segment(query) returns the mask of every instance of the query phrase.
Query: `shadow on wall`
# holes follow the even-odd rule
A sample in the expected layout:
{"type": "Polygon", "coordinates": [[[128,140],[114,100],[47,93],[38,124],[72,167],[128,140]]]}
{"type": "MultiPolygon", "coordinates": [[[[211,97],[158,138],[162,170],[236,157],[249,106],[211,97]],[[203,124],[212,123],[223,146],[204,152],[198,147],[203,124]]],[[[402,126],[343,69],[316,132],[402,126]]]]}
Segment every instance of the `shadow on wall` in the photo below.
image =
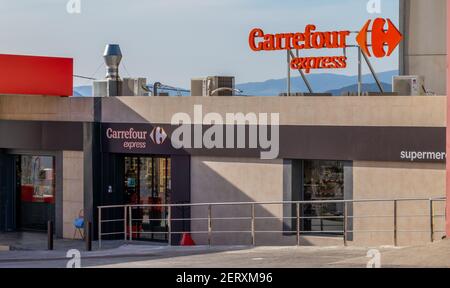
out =
{"type": "MultiPolygon", "coordinates": [[[[192,157],[191,162],[191,199],[193,203],[250,202],[283,202],[283,160],[264,161],[257,159],[241,159],[205,157],[192,157]]],[[[213,245],[251,245],[253,241],[252,236],[252,205],[251,204],[234,205],[212,206],[209,213],[209,206],[193,207],[191,213],[193,220],[191,225],[195,241],[202,246],[208,244],[208,214],[211,213],[212,222],[212,231],[210,240],[213,245]]],[[[254,209],[255,220],[254,224],[255,238],[255,245],[278,246],[297,245],[296,230],[296,222],[291,219],[283,219],[284,210],[291,210],[291,205],[271,204],[255,204],[254,209]]],[[[301,237],[301,245],[307,246],[316,245],[342,245],[342,237],[301,237]]],[[[286,217],[295,217],[295,213],[286,217]]]]}

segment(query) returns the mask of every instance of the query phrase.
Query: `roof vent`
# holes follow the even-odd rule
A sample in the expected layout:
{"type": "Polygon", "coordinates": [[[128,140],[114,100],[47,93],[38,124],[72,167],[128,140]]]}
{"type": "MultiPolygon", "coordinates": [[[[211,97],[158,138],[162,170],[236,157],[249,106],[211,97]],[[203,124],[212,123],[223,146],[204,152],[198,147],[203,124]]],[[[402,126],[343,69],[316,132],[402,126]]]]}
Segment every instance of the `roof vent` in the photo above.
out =
{"type": "Polygon", "coordinates": [[[106,79],[118,80],[120,79],[119,74],[119,66],[122,59],[122,55],[121,50],[119,45],[115,44],[108,44],[105,49],[104,54],[104,58],[107,69],[106,79]]]}

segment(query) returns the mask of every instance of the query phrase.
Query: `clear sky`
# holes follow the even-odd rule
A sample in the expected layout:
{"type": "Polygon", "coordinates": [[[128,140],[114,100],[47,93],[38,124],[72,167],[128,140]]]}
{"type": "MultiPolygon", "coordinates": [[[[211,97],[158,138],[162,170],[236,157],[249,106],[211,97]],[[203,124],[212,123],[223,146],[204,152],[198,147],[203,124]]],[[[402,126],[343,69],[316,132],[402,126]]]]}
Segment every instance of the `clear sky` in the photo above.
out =
{"type": "MultiPolygon", "coordinates": [[[[366,8],[367,0],[178,0],[81,0],[81,14],[69,14],[66,9],[67,0],[0,0],[0,53],[42,55],[73,57],[75,61],[75,74],[104,78],[104,67],[98,68],[103,62],[101,57],[106,43],[120,43],[124,57],[121,76],[147,77],[149,82],[159,81],[166,84],[190,88],[190,78],[211,75],[234,75],[238,83],[284,78],[286,74],[285,52],[252,52],[248,46],[248,35],[251,28],[260,27],[267,33],[302,32],[306,24],[316,24],[319,30],[360,30],[367,19],[379,17],[390,18],[398,24],[398,0],[381,0],[382,15],[369,14],[366,8]]],[[[372,60],[378,72],[398,69],[398,53],[386,60],[372,60]]],[[[356,54],[349,53],[349,68],[338,71],[326,71],[356,75],[356,54]]],[[[85,80],[76,80],[77,85],[91,84],[85,80]]],[[[342,54],[341,50],[333,54],[342,54]]]]}

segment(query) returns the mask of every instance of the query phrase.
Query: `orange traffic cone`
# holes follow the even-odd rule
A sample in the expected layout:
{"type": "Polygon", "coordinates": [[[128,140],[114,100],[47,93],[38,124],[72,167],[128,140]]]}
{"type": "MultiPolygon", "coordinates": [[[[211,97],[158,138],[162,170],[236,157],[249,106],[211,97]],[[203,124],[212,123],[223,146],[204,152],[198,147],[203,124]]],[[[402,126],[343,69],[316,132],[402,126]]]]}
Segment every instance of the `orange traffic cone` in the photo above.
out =
{"type": "Polygon", "coordinates": [[[196,245],[192,238],[190,233],[184,233],[180,242],[180,246],[194,246],[196,245]]]}

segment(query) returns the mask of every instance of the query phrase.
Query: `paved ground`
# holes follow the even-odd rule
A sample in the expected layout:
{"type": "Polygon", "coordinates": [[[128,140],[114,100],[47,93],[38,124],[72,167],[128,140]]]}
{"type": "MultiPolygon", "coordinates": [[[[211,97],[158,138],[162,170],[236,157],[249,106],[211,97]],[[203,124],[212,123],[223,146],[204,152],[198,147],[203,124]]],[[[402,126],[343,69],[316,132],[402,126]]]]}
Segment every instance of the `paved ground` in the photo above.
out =
{"type": "MultiPolygon", "coordinates": [[[[54,251],[46,251],[41,248],[36,250],[21,250],[0,252],[0,268],[27,267],[35,267],[42,268],[46,267],[65,268],[69,259],[66,256],[67,251],[74,248],[81,250],[81,267],[136,268],[161,268],[165,267],[176,268],[292,268],[314,267],[323,268],[346,267],[366,267],[369,260],[367,253],[371,248],[343,247],[248,247],[237,246],[229,247],[173,247],[149,245],[129,245],[118,242],[104,242],[106,249],[89,252],[83,252],[84,248],[83,241],[58,241],[58,249],[54,251]]],[[[445,267],[450,268],[450,241],[441,241],[436,243],[418,247],[395,248],[391,247],[377,247],[381,254],[380,262],[382,267],[445,267]]]]}
{"type": "MultiPolygon", "coordinates": [[[[45,233],[19,232],[21,233],[0,233],[0,249],[8,247],[12,250],[47,250],[47,234],[45,233]]],[[[83,250],[85,246],[85,242],[81,240],[62,239],[58,239],[54,238],[54,250],[66,251],[70,249],[76,249],[83,250]]],[[[126,243],[125,241],[103,241],[102,246],[108,249],[117,248],[126,243]]],[[[93,249],[97,249],[98,244],[95,240],[93,243],[93,249]]]]}
{"type": "MultiPolygon", "coordinates": [[[[369,260],[366,256],[369,248],[319,247],[258,247],[254,248],[246,247],[178,247],[156,246],[124,245],[117,248],[86,253],[82,251],[81,260],[82,267],[135,268],[205,268],[292,268],[315,267],[321,268],[348,267],[359,267],[364,268],[369,260]]],[[[381,253],[381,267],[450,267],[450,240],[421,247],[399,248],[386,247],[378,248],[381,253]]],[[[11,251],[7,252],[0,252],[0,268],[27,267],[46,267],[65,268],[68,260],[65,251],[11,251]]]]}
{"type": "MultiPolygon", "coordinates": [[[[118,248],[88,253],[82,252],[81,263],[82,267],[95,267],[156,268],[198,268],[207,267],[211,268],[262,267],[329,267],[337,262],[357,257],[364,257],[367,251],[363,249],[351,248],[344,249],[340,248],[307,248],[279,247],[260,247],[256,248],[240,247],[193,247],[187,248],[125,245],[118,248]]],[[[27,267],[56,267],[65,268],[68,260],[64,251],[12,251],[8,252],[0,252],[0,268],[27,267]]],[[[358,264],[351,264],[351,266],[358,266],[358,264]]]]}

